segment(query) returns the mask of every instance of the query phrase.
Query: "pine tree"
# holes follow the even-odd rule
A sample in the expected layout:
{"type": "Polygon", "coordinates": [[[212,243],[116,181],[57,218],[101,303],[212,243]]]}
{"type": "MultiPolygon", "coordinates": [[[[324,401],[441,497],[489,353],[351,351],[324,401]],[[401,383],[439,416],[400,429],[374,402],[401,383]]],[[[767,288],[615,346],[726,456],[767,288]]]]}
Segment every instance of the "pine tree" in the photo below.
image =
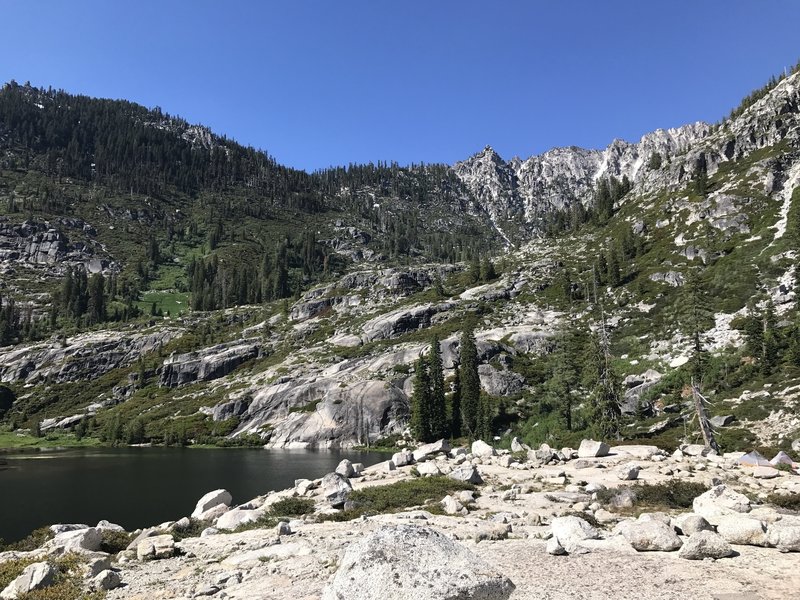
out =
{"type": "Polygon", "coordinates": [[[442,361],[441,356],[439,339],[435,336],[431,342],[430,351],[428,355],[428,363],[430,386],[430,412],[429,416],[430,422],[429,428],[432,441],[448,437],[448,429],[447,412],[442,361]]]}
{"type": "Polygon", "coordinates": [[[448,412],[449,418],[449,429],[451,437],[458,437],[462,435],[462,422],[461,389],[460,370],[457,366],[455,370],[453,388],[449,400],[449,408],[448,412]]]}
{"type": "Polygon", "coordinates": [[[461,410],[462,434],[472,439],[476,438],[478,431],[478,423],[480,404],[480,381],[478,373],[478,363],[477,350],[473,331],[471,327],[466,327],[462,333],[460,345],[460,362],[459,366],[461,387],[461,410]]]}
{"type": "Polygon", "coordinates": [[[417,440],[424,442],[428,442],[432,441],[431,418],[431,391],[429,367],[427,357],[420,357],[417,361],[415,368],[415,374],[412,398],[411,401],[411,413],[410,426],[413,437],[417,440]]]}
{"type": "Polygon", "coordinates": [[[612,287],[616,287],[620,285],[621,281],[620,264],[618,254],[615,248],[611,247],[608,251],[607,270],[607,281],[612,287]]]}

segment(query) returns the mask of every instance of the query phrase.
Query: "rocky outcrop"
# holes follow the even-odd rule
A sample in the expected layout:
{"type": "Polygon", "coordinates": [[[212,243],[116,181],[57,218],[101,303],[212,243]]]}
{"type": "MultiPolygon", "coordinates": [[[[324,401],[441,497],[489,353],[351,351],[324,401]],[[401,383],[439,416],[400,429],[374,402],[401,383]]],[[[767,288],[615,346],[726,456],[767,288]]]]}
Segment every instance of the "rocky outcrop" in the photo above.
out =
{"type": "Polygon", "coordinates": [[[391,339],[406,333],[420,329],[430,327],[435,315],[446,312],[457,306],[449,301],[437,304],[427,304],[398,309],[374,318],[364,323],[361,329],[361,337],[366,342],[391,339]]]}
{"type": "Polygon", "coordinates": [[[46,562],[38,562],[27,566],[20,575],[9,584],[0,594],[1,600],[14,600],[28,593],[48,587],[54,583],[57,571],[53,566],[46,562]]]}
{"type": "Polygon", "coordinates": [[[254,340],[247,340],[218,345],[195,352],[171,356],[164,361],[162,368],[159,382],[160,386],[173,387],[199,381],[208,381],[228,375],[238,366],[258,356],[260,347],[259,343],[254,340]]]}
{"type": "Polygon", "coordinates": [[[142,355],[156,350],[182,334],[181,330],[166,327],[138,333],[114,331],[105,331],[81,334],[71,337],[0,349],[0,381],[33,383],[44,382],[61,383],[94,379],[112,370],[133,364],[142,355]]]}
{"type": "Polygon", "coordinates": [[[429,528],[397,525],[383,527],[359,542],[349,546],[332,581],[323,591],[322,600],[405,600],[412,597],[416,600],[456,600],[466,598],[480,598],[486,600],[503,600],[509,598],[515,587],[511,581],[491,567],[472,552],[439,532],[429,528]]]}
{"type": "Polygon", "coordinates": [[[408,398],[404,392],[387,381],[367,380],[346,384],[336,378],[311,378],[286,379],[257,392],[240,418],[241,424],[234,435],[246,432],[255,433],[270,427],[268,443],[270,447],[349,447],[366,443],[367,439],[373,442],[392,433],[398,433],[405,428],[409,412],[408,398]]]}

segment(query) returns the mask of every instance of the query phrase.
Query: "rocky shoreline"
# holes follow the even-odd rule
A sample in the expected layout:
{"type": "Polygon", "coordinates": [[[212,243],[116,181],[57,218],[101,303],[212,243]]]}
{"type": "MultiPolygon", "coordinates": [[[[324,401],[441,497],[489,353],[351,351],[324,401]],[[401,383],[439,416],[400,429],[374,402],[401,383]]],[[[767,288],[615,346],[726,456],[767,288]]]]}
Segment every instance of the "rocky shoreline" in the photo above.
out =
{"type": "Polygon", "coordinates": [[[109,599],[211,598],[238,599],[484,598],[488,599],[581,598],[788,598],[800,587],[800,514],[767,502],[778,497],[795,500],[800,492],[800,478],[790,470],[743,466],[738,459],[743,452],[718,456],[698,446],[686,446],[671,455],[653,446],[616,446],[585,440],[578,450],[543,447],[533,450],[515,441],[514,451],[497,450],[482,442],[452,450],[446,440],[397,453],[389,460],[367,468],[343,460],[335,472],[317,480],[298,479],[293,488],[271,493],[238,505],[226,490],[214,490],[200,499],[191,515],[128,535],[120,527],[102,520],[97,526],[53,525],[53,537],[34,551],[0,553],[0,565],[24,560],[25,570],[0,593],[4,600],[53,584],[56,574],[55,558],[77,553],[84,589],[106,591],[109,599]],[[477,485],[436,498],[420,497],[404,510],[339,520],[357,512],[356,492],[406,482],[420,482],[426,477],[477,485]],[[677,508],[641,498],[642,490],[677,490],[688,485],[698,491],[688,507],[677,508]],[[304,515],[268,521],[264,518],[288,500],[308,505],[304,515]],[[116,554],[99,552],[109,531],[125,536],[126,547],[116,554]]]}

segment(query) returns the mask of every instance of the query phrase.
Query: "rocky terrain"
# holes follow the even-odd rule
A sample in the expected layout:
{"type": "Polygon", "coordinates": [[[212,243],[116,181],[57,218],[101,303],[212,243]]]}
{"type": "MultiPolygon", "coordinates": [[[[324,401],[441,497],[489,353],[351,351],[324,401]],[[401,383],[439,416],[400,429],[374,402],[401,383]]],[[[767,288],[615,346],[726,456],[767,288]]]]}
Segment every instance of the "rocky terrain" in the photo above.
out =
{"type": "Polygon", "coordinates": [[[319,480],[298,480],[294,488],[268,494],[237,505],[225,490],[208,492],[188,516],[128,535],[105,520],[96,525],[53,525],[51,539],[36,551],[0,553],[0,565],[26,570],[2,592],[2,598],[54,584],[53,560],[77,552],[84,589],[110,590],[106,598],[357,598],[478,598],[493,599],[634,597],[641,598],[787,598],[800,584],[795,553],[800,551],[800,514],[773,503],[800,494],[800,478],[788,468],[743,466],[740,452],[719,456],[700,446],[685,446],[671,455],[654,446],[614,446],[585,439],[576,450],[541,447],[532,451],[515,440],[513,453],[476,441],[471,448],[451,448],[443,441],[399,452],[389,460],[366,468],[343,461],[336,471],[319,480]],[[367,513],[344,522],[329,520],[358,510],[366,492],[384,490],[389,495],[400,486],[449,481],[468,487],[437,498],[420,495],[386,514],[367,513]],[[127,548],[114,555],[98,552],[109,531],[124,537],[127,548]],[[303,504],[296,516],[278,517],[286,501],[303,504]],[[682,498],[668,490],[687,489],[682,498]]]}

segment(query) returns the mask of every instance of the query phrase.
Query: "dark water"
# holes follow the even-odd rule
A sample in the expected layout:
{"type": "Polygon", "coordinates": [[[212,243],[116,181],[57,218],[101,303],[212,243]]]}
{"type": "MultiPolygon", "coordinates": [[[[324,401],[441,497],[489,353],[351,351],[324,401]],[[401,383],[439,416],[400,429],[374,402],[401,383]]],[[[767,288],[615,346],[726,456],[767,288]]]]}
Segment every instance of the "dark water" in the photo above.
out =
{"type": "Polygon", "coordinates": [[[342,458],[370,465],[386,459],[385,455],[366,452],[242,449],[211,450],[175,448],[126,448],[122,449],[86,449],[47,454],[0,455],[0,537],[10,542],[20,539],[38,527],[55,523],[84,523],[93,525],[103,518],[119,524],[130,530],[188,516],[201,496],[212,489],[224,488],[231,492],[235,503],[242,503],[268,491],[291,487],[295,479],[319,477],[333,470],[342,458]]]}

